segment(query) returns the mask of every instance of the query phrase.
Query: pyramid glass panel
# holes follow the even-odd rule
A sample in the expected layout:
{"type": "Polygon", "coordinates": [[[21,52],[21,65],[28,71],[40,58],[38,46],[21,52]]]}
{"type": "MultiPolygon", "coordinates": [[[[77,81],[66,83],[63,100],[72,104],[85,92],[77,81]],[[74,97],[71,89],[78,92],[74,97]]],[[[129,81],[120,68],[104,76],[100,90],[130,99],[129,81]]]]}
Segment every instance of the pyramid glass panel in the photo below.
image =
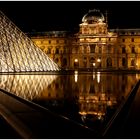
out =
{"type": "Polygon", "coordinates": [[[0,72],[18,72],[37,71],[59,71],[60,69],[57,64],[50,59],[41,49],[36,46],[35,45],[17,26],[12,22],[0,11],[0,72]]]}

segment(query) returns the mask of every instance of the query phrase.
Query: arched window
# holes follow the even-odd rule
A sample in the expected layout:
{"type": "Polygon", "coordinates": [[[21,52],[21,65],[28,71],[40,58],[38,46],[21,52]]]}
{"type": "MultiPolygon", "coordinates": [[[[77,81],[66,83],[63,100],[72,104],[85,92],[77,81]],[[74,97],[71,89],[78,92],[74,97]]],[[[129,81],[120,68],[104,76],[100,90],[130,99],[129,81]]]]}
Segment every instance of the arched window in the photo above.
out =
{"type": "Polygon", "coordinates": [[[87,61],[87,57],[84,57],[83,60],[86,61],[87,61]]]}
{"type": "Polygon", "coordinates": [[[126,58],[122,58],[122,66],[125,67],[126,65],[126,58]]]}
{"type": "Polygon", "coordinates": [[[95,62],[95,58],[91,57],[89,61],[90,63],[90,67],[94,67],[96,63],[95,62]]]}
{"type": "Polygon", "coordinates": [[[56,48],[56,54],[59,54],[59,48],[56,48]]]}
{"type": "Polygon", "coordinates": [[[91,57],[90,59],[90,63],[91,63],[95,62],[95,58],[91,57]]]}
{"type": "Polygon", "coordinates": [[[107,51],[108,49],[108,53],[112,53],[111,52],[112,45],[110,44],[108,44],[107,49],[108,47],[107,51]]]}
{"type": "Polygon", "coordinates": [[[48,48],[47,53],[47,54],[51,54],[51,48],[48,48]]]}
{"type": "Polygon", "coordinates": [[[88,66],[87,65],[87,57],[84,57],[83,60],[84,67],[88,66]]]}
{"type": "Polygon", "coordinates": [[[87,46],[84,46],[84,53],[87,53],[87,46]]]}
{"type": "Polygon", "coordinates": [[[75,59],[74,62],[74,67],[77,68],[79,67],[79,63],[78,59],[75,59]]]}
{"type": "Polygon", "coordinates": [[[90,91],[88,91],[92,94],[96,93],[95,92],[95,84],[94,86],[93,82],[91,82],[90,87],[90,91]]]}
{"type": "Polygon", "coordinates": [[[133,58],[131,61],[131,66],[135,66],[135,60],[133,58]]]}
{"type": "Polygon", "coordinates": [[[78,47],[74,47],[72,50],[72,53],[78,53],[78,47]]]}
{"type": "Polygon", "coordinates": [[[123,45],[122,49],[122,53],[126,53],[126,49],[123,45]]]}
{"type": "Polygon", "coordinates": [[[134,46],[131,48],[131,52],[134,53],[135,53],[135,47],[134,46]]]}
{"type": "Polygon", "coordinates": [[[102,53],[102,48],[103,47],[99,46],[99,53],[102,53]]]}
{"type": "Polygon", "coordinates": [[[76,53],[76,52],[75,48],[72,48],[72,53],[76,53]]]}
{"type": "Polygon", "coordinates": [[[96,44],[91,44],[90,47],[90,53],[95,53],[96,44]]]}
{"type": "Polygon", "coordinates": [[[99,34],[103,33],[102,32],[102,28],[100,26],[99,30],[99,34]]]}
{"type": "Polygon", "coordinates": [[[64,52],[62,53],[66,54],[67,52],[67,50],[64,46],[64,52]]]}
{"type": "Polygon", "coordinates": [[[63,60],[62,66],[67,66],[67,59],[65,57],[63,60]]]}
{"type": "Polygon", "coordinates": [[[109,58],[107,58],[107,67],[112,67],[112,60],[109,56],[109,58]]]}

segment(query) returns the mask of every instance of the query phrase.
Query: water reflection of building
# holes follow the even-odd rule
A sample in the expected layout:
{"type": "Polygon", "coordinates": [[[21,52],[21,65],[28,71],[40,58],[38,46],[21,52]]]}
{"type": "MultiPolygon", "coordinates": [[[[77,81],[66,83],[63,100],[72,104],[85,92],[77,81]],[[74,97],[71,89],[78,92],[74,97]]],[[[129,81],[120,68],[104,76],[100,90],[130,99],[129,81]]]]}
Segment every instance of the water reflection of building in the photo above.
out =
{"type": "Polygon", "coordinates": [[[94,119],[104,119],[105,116],[108,108],[113,109],[117,108],[117,107],[121,101],[122,102],[130,92],[134,85],[138,79],[136,79],[136,76],[121,75],[103,74],[98,73],[98,74],[93,73],[93,77],[92,75],[83,76],[85,75],[79,75],[77,82],[73,85],[74,90],[75,89],[77,85],[79,88],[79,95],[78,99],[79,105],[79,114],[83,117],[81,118],[86,120],[88,116],[92,117],[94,119]]]}
{"type": "Polygon", "coordinates": [[[140,69],[140,33],[140,29],[109,29],[107,22],[107,15],[106,17],[98,10],[89,10],[89,12],[83,16],[82,23],[78,26],[80,26],[79,32],[75,34],[69,34],[68,32],[58,31],[47,32],[32,34],[31,38],[37,46],[41,48],[49,56],[62,67],[70,69],[79,68],[99,68],[130,69],[140,69]]]}
{"type": "Polygon", "coordinates": [[[135,84],[139,75],[128,75],[112,74],[96,73],[84,75],[76,73],[74,73],[78,76],[75,82],[75,75],[40,75],[0,75],[0,88],[4,89],[18,96],[31,101],[39,102],[45,102],[46,107],[51,106],[55,108],[60,108],[61,112],[64,108],[64,114],[69,114],[74,116],[72,111],[73,109],[75,114],[79,114],[82,118],[87,119],[85,117],[89,115],[97,119],[103,119],[106,114],[108,108],[115,108],[129,93],[135,84]],[[65,108],[69,106],[69,109],[65,108]],[[48,106],[48,102],[50,103],[48,106]]]}

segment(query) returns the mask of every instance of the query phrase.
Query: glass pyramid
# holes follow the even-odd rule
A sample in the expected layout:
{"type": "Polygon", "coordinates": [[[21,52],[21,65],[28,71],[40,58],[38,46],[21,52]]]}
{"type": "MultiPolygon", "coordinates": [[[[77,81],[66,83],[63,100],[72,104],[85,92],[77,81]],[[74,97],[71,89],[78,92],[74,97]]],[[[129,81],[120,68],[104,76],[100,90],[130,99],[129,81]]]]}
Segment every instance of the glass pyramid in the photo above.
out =
{"type": "Polygon", "coordinates": [[[60,70],[57,64],[50,59],[43,51],[36,46],[35,45],[21,30],[12,22],[0,11],[0,72],[25,72],[29,71],[33,72],[38,71],[58,71],[60,70]]]}

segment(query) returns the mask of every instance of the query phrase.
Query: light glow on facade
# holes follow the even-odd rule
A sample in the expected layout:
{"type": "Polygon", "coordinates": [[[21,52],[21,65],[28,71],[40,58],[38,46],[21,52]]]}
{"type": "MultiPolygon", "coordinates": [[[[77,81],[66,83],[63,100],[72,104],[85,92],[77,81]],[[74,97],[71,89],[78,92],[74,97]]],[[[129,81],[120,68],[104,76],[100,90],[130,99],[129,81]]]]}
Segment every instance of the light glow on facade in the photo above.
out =
{"type": "Polygon", "coordinates": [[[97,62],[101,62],[101,58],[100,60],[98,57],[97,62]]]}
{"type": "Polygon", "coordinates": [[[75,59],[74,62],[78,62],[78,59],[75,59]]]}
{"type": "Polygon", "coordinates": [[[97,82],[100,83],[100,72],[97,72],[97,82]]]}
{"type": "Polygon", "coordinates": [[[102,69],[112,69],[118,70],[122,69],[129,70],[140,70],[140,29],[109,29],[108,24],[107,17],[105,18],[103,14],[98,10],[90,10],[83,16],[82,21],[79,25],[79,32],[75,34],[68,34],[64,31],[41,32],[41,34],[33,36],[32,39],[39,48],[40,48],[52,59],[61,67],[68,69],[88,69],[92,70],[93,68],[102,69]],[[95,67],[93,64],[95,59],[97,61],[100,56],[101,61],[100,63],[96,62],[95,67]],[[75,61],[75,58],[78,58],[78,62],[75,61]],[[56,43],[56,40],[59,40],[59,43],[56,43]]]}

